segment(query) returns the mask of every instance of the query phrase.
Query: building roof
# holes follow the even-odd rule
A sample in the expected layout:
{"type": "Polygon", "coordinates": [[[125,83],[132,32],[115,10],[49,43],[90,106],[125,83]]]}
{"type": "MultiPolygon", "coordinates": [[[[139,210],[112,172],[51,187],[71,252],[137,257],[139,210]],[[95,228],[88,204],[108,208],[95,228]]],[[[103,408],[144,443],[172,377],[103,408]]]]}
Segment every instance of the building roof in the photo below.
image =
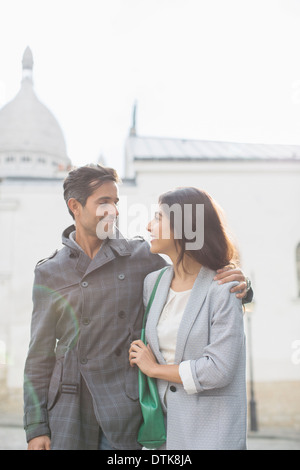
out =
{"type": "Polygon", "coordinates": [[[179,160],[213,160],[217,161],[246,160],[258,160],[271,161],[275,160],[294,161],[300,161],[300,145],[255,144],[251,143],[243,143],[201,140],[181,139],[158,137],[146,137],[130,135],[127,142],[127,158],[137,161],[148,161],[153,160],[158,161],[179,160]]]}

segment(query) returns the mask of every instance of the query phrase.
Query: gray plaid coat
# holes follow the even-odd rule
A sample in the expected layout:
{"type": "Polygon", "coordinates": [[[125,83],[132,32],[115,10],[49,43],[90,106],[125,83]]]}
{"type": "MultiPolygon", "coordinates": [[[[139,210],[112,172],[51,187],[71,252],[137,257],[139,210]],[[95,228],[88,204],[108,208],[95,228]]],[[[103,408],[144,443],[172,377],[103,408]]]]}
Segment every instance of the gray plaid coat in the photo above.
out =
{"type": "Polygon", "coordinates": [[[141,239],[128,240],[124,238],[106,241],[92,261],[68,235],[76,229],[72,225],[63,234],[64,247],[52,256],[36,266],[33,293],[33,309],[29,350],[25,366],[24,401],[24,425],[28,440],[40,435],[50,435],[52,449],[98,449],[99,425],[112,446],[118,449],[138,449],[137,434],[141,421],[141,415],[138,397],[138,385],[137,368],[131,368],[128,359],[128,351],[132,340],[140,338],[143,310],[143,281],[147,274],[163,267],[166,263],[160,256],[151,254],[148,243],[141,239]]]}

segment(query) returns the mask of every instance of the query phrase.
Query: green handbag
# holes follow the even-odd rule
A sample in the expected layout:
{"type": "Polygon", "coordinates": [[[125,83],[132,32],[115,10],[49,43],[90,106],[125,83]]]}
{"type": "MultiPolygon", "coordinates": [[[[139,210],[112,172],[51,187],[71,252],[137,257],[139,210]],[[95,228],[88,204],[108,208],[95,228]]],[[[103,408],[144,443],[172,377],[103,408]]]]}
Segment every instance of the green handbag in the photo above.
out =
{"type": "MultiPolygon", "coordinates": [[[[156,379],[149,377],[139,370],[138,380],[139,388],[139,397],[143,418],[143,422],[138,433],[138,442],[145,447],[149,449],[157,448],[163,445],[166,440],[166,435],[163,410],[162,409],[156,383],[156,379]]],[[[141,335],[141,339],[146,345],[145,330],[146,320],[154,298],[160,280],[167,267],[160,272],[152,292],[144,315],[141,335]]]]}

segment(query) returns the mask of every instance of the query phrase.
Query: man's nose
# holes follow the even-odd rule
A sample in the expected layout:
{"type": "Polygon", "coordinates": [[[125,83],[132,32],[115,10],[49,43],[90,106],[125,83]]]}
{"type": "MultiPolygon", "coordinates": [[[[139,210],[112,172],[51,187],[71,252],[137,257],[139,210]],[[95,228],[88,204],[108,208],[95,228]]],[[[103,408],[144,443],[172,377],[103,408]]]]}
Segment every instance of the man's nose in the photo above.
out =
{"type": "Polygon", "coordinates": [[[147,231],[151,232],[152,230],[152,223],[153,221],[152,220],[150,221],[149,222],[146,228],[147,228],[147,231]]]}

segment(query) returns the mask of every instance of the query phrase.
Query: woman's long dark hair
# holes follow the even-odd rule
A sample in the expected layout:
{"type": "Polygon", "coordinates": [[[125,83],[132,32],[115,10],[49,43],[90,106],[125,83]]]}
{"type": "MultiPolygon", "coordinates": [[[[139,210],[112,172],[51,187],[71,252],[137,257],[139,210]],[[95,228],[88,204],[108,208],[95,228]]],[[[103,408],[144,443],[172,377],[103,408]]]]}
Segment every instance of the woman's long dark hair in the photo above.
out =
{"type": "Polygon", "coordinates": [[[170,210],[170,227],[173,232],[179,231],[182,237],[174,239],[179,249],[178,265],[183,260],[184,254],[192,257],[202,265],[214,270],[220,269],[230,264],[238,265],[238,254],[236,249],[225,230],[224,224],[222,221],[220,212],[217,208],[216,204],[207,192],[191,187],[185,187],[169,191],[163,194],[159,197],[159,204],[166,205],[170,208],[175,204],[180,205],[181,209],[181,220],[178,222],[178,215],[175,222],[174,214],[170,210]],[[196,226],[196,206],[201,203],[204,207],[204,224],[202,223],[200,229],[204,229],[204,242],[201,249],[186,250],[186,243],[190,243],[194,241],[186,238],[186,231],[184,227],[185,219],[184,214],[188,204],[192,210],[192,220],[190,226],[194,233],[200,228],[196,226]],[[181,228],[177,225],[181,223],[181,228]]]}

